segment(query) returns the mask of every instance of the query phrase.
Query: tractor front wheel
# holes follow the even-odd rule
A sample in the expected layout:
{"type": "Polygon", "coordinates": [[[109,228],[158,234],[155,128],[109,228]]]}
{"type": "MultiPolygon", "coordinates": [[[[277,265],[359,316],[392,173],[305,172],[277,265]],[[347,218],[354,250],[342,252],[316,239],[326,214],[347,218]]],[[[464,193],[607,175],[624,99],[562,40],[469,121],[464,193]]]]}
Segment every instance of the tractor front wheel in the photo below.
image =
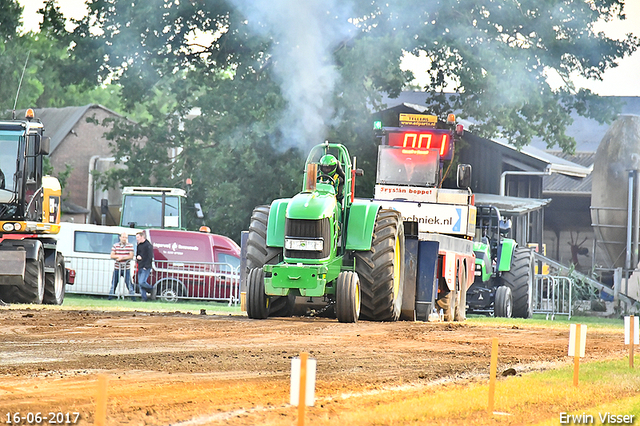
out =
{"type": "Polygon", "coordinates": [[[358,274],[352,271],[343,271],[338,276],[336,283],[336,315],[339,322],[348,323],[353,323],[357,322],[360,314],[360,284],[358,274]]]}
{"type": "MultiPolygon", "coordinates": [[[[278,264],[282,259],[282,248],[278,247],[268,247],[266,243],[268,220],[270,209],[269,205],[256,206],[252,213],[247,241],[247,270],[249,271],[254,268],[260,268],[266,264],[278,264]]],[[[293,315],[296,299],[295,293],[288,296],[272,296],[268,316],[281,317],[289,317],[293,315]]]]}
{"type": "Polygon", "coordinates": [[[511,288],[503,285],[498,287],[495,294],[494,311],[494,316],[497,317],[512,318],[512,295],[511,288]]]}
{"type": "Polygon", "coordinates": [[[252,268],[249,272],[247,279],[247,314],[249,318],[256,319],[266,319],[269,314],[269,298],[266,296],[264,286],[264,272],[262,268],[252,268]]]}
{"type": "Polygon", "coordinates": [[[381,209],[378,213],[375,223],[371,249],[365,252],[355,252],[355,267],[361,283],[361,318],[376,321],[395,321],[399,318],[402,306],[404,271],[404,231],[401,213],[394,210],[381,209]]]}

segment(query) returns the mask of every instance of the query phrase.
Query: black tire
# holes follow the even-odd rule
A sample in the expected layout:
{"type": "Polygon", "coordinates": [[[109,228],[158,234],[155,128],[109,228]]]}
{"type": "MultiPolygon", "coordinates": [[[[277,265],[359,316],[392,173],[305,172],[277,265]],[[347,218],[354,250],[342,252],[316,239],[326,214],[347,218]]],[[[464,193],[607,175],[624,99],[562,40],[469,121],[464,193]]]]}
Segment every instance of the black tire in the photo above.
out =
{"type": "Polygon", "coordinates": [[[344,323],[357,323],[360,313],[361,299],[359,278],[357,273],[350,271],[343,271],[338,276],[336,283],[336,301],[335,310],[338,321],[344,323]]]}
{"type": "Polygon", "coordinates": [[[45,284],[43,302],[44,304],[55,305],[62,305],[65,295],[65,270],[64,260],[62,255],[56,255],[56,265],[54,273],[45,274],[45,284]]]}
{"type": "Polygon", "coordinates": [[[459,282],[460,283],[458,293],[459,291],[458,298],[457,309],[455,310],[454,321],[462,322],[466,320],[466,302],[467,280],[468,280],[466,264],[463,262],[459,272],[460,275],[459,282]]]}
{"type": "MultiPolygon", "coordinates": [[[[260,268],[266,264],[278,264],[282,259],[282,248],[267,247],[266,243],[268,218],[270,210],[269,204],[255,207],[252,213],[247,240],[247,271],[256,268],[260,268]]],[[[294,293],[284,297],[274,296],[270,297],[270,311],[267,316],[282,317],[289,317],[293,314],[296,298],[294,293]]],[[[247,284],[247,298],[249,298],[249,287],[247,284]]],[[[249,282],[247,274],[247,283],[249,282]]]]}
{"type": "Polygon", "coordinates": [[[269,315],[269,299],[266,295],[264,289],[264,273],[262,268],[254,268],[249,271],[247,279],[247,314],[249,318],[256,319],[266,319],[269,315]]]}
{"type": "Polygon", "coordinates": [[[512,295],[511,288],[503,285],[498,287],[495,294],[494,311],[494,317],[512,318],[512,295]]]}
{"type": "Polygon", "coordinates": [[[7,302],[23,303],[42,304],[44,296],[45,284],[44,259],[44,253],[42,249],[39,249],[35,259],[26,259],[25,273],[23,285],[13,286],[8,287],[6,293],[7,302]]]}
{"type": "Polygon", "coordinates": [[[282,259],[282,248],[267,247],[266,243],[268,218],[270,209],[268,205],[255,207],[252,214],[247,239],[247,272],[254,268],[259,268],[266,264],[278,264],[282,259]]]}
{"type": "Polygon", "coordinates": [[[355,252],[355,268],[360,280],[361,296],[361,318],[376,321],[397,321],[401,312],[404,275],[404,232],[401,214],[396,211],[383,209],[378,212],[375,224],[371,249],[366,252],[355,252]]]}
{"type": "Polygon", "coordinates": [[[290,317],[294,314],[296,300],[296,296],[293,291],[290,291],[289,295],[280,297],[278,296],[273,296],[269,297],[270,301],[269,306],[270,310],[269,315],[271,317],[290,317]]]}
{"type": "Polygon", "coordinates": [[[534,258],[532,250],[525,248],[516,247],[513,254],[510,271],[506,271],[502,273],[502,284],[510,287],[512,294],[513,304],[512,317],[523,318],[531,318],[532,314],[532,296],[534,276],[534,258]]]}

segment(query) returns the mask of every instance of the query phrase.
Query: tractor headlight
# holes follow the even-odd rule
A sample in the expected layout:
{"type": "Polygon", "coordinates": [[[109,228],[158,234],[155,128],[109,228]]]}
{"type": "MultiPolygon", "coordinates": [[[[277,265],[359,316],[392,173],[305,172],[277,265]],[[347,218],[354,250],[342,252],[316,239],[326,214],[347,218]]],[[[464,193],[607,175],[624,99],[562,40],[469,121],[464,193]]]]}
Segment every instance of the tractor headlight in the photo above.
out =
{"type": "Polygon", "coordinates": [[[14,230],[14,224],[12,223],[4,223],[2,227],[3,230],[7,232],[10,232],[14,230]]]}
{"type": "Polygon", "coordinates": [[[297,239],[285,238],[285,249],[290,250],[318,251],[323,251],[323,243],[324,243],[322,239],[297,239]]]}

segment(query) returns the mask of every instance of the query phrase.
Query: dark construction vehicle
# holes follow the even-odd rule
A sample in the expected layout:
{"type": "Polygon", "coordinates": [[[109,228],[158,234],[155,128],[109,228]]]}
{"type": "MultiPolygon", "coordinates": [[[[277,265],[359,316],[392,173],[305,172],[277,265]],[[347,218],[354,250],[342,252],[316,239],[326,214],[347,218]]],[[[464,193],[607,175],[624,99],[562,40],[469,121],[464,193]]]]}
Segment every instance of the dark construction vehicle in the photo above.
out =
{"type": "Polygon", "coordinates": [[[57,243],[52,234],[59,233],[61,193],[61,188],[57,178],[43,175],[43,157],[49,153],[50,139],[44,135],[44,125],[34,118],[33,110],[29,109],[24,120],[12,120],[0,121],[0,265],[0,297],[4,302],[46,304],[63,304],[66,283],[72,284],[73,272],[66,270],[63,256],[57,249],[57,243]]]}
{"type": "Polygon", "coordinates": [[[474,250],[476,254],[475,279],[467,294],[467,302],[471,311],[489,313],[497,317],[511,317],[530,318],[532,314],[532,296],[535,273],[534,255],[531,249],[517,246],[516,241],[507,237],[511,230],[511,221],[503,219],[498,208],[488,205],[486,206],[477,206],[476,239],[474,243],[474,250]]]}
{"type": "MultiPolygon", "coordinates": [[[[249,318],[292,315],[297,295],[308,299],[319,298],[334,306],[335,314],[340,322],[356,322],[359,318],[377,321],[394,321],[401,318],[426,320],[438,305],[442,309],[446,320],[465,320],[465,297],[474,262],[471,238],[475,228],[475,210],[470,189],[438,189],[443,159],[451,159],[454,139],[462,133],[452,123],[436,128],[440,124],[435,116],[407,117],[409,125],[402,128],[384,128],[378,159],[376,197],[372,200],[354,199],[354,178],[360,174],[343,145],[326,143],[314,147],[307,158],[302,192],[290,199],[275,200],[270,206],[258,206],[253,212],[247,238],[244,244],[247,275],[246,305],[249,318]],[[322,168],[325,156],[331,152],[344,172],[344,184],[323,183],[322,168]]],[[[462,166],[458,170],[462,181],[470,180],[470,168],[462,166]]]]}

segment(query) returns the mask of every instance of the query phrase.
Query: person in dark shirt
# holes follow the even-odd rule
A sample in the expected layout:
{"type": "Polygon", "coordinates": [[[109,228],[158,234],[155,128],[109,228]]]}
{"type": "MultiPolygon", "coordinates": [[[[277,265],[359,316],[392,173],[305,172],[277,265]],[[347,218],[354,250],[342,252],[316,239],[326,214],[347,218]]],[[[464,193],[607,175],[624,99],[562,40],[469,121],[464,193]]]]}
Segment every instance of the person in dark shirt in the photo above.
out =
{"type": "Polygon", "coordinates": [[[155,298],[155,288],[147,282],[151,271],[153,258],[153,248],[151,244],[147,239],[144,231],[141,231],[136,234],[137,246],[137,256],[136,256],[138,268],[138,284],[140,288],[141,296],[142,301],[147,301],[147,293],[149,293],[152,300],[155,298]]]}

